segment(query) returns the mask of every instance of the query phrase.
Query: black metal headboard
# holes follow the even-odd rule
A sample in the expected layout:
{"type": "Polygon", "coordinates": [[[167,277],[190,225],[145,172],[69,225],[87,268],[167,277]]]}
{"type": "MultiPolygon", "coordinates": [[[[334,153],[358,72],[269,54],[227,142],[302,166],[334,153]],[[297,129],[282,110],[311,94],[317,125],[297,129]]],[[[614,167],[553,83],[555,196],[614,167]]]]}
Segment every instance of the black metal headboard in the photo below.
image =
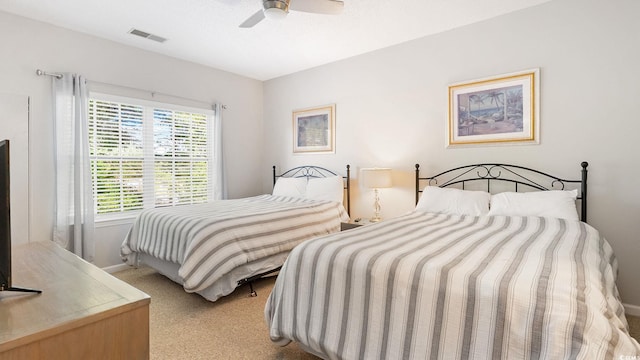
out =
{"type": "Polygon", "coordinates": [[[535,189],[543,191],[552,190],[564,190],[566,184],[580,183],[580,191],[577,198],[581,204],[581,221],[587,222],[587,168],[588,164],[586,161],[581,163],[581,179],[577,180],[569,180],[560,178],[540,171],[525,167],[515,165],[491,163],[467,165],[447,170],[436,175],[428,177],[420,177],[419,172],[419,164],[415,164],[415,183],[416,191],[415,195],[417,204],[421,192],[420,181],[428,181],[427,185],[443,187],[447,187],[456,184],[461,184],[462,189],[465,189],[465,184],[468,183],[482,181],[486,182],[486,191],[491,193],[491,182],[494,181],[514,184],[516,193],[519,191],[519,186],[523,186],[527,189],[535,189]]]}
{"type": "MultiPolygon", "coordinates": [[[[297,177],[316,178],[322,178],[334,176],[340,176],[336,173],[323,167],[305,165],[293,168],[286,171],[279,175],[276,172],[276,167],[274,164],[273,169],[273,183],[274,187],[278,177],[297,177]]],[[[346,165],[346,176],[342,176],[345,181],[344,188],[346,192],[346,209],[348,214],[350,214],[350,165],[346,165]]]]}

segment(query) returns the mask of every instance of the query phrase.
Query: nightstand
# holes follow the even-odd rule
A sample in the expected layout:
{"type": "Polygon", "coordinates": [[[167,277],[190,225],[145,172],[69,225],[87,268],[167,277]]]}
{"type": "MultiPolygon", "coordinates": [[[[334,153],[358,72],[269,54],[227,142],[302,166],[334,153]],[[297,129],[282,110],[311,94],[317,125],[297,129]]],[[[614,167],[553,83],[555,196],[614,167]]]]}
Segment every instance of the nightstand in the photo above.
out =
{"type": "Polygon", "coordinates": [[[341,225],[341,231],[343,231],[353,229],[364,225],[371,224],[368,219],[360,219],[357,222],[358,219],[354,220],[352,220],[348,222],[342,222],[341,225]]]}

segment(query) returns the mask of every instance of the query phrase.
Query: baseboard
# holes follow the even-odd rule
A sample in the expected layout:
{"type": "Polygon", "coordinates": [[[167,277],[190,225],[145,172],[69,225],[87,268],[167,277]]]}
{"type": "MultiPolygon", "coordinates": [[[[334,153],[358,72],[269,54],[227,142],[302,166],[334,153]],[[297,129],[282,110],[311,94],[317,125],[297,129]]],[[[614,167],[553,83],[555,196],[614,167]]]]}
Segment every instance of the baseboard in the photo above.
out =
{"type": "Polygon", "coordinates": [[[131,266],[124,263],[122,264],[120,264],[107,267],[101,269],[111,274],[120,271],[125,270],[130,268],[131,266]]]}
{"type": "Polygon", "coordinates": [[[640,306],[627,304],[623,304],[623,305],[625,309],[625,314],[635,316],[640,316],[640,306]]]}

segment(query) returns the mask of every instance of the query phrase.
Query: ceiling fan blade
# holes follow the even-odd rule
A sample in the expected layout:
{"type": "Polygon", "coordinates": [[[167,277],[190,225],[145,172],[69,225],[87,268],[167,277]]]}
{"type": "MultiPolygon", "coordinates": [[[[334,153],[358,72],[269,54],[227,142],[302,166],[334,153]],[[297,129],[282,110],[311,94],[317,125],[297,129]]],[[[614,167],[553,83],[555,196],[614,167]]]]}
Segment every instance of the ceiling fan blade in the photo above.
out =
{"type": "Polygon", "coordinates": [[[263,10],[259,10],[238,26],[241,28],[251,28],[265,18],[265,16],[263,10]]]}
{"type": "Polygon", "coordinates": [[[296,11],[313,13],[326,14],[338,14],[342,12],[344,5],[343,1],[335,0],[290,0],[289,9],[296,11]]]}

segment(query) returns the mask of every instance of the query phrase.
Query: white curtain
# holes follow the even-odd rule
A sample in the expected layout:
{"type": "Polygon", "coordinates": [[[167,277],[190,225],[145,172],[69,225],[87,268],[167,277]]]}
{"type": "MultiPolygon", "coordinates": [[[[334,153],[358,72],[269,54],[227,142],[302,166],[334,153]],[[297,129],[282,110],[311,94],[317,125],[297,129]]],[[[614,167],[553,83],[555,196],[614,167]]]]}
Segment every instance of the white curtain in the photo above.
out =
{"type": "Polygon", "coordinates": [[[226,172],[223,153],[222,120],[222,111],[224,106],[220,104],[215,104],[214,107],[215,114],[213,127],[214,157],[214,200],[227,199],[227,193],[226,172]]]}
{"type": "Polygon", "coordinates": [[[88,139],[88,93],[85,80],[82,76],[66,73],[60,78],[54,78],[53,83],[54,142],[55,160],[55,220],[53,237],[54,241],[88,261],[93,261],[95,252],[94,239],[94,213],[88,139]]]}

